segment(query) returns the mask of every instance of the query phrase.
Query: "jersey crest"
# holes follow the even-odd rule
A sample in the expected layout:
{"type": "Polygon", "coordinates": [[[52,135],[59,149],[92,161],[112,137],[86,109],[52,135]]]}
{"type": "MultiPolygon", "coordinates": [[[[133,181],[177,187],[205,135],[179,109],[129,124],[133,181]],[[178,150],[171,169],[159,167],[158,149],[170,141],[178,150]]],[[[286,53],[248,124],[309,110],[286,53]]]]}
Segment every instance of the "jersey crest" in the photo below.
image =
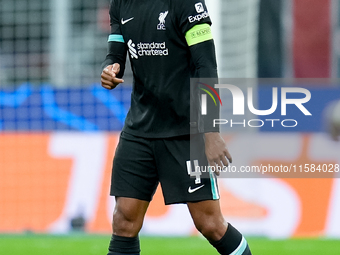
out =
{"type": "Polygon", "coordinates": [[[157,26],[157,30],[166,30],[165,25],[165,20],[168,14],[168,11],[164,12],[161,12],[159,15],[159,22],[160,22],[157,26]]]}

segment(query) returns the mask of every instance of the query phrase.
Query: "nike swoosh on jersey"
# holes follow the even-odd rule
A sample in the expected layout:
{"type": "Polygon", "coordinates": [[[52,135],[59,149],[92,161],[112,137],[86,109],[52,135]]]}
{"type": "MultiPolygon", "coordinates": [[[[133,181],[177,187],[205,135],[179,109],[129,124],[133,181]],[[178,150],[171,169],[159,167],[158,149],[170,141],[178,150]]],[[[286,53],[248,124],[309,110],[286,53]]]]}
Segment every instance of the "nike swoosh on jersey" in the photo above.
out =
{"type": "Polygon", "coordinates": [[[188,192],[189,193],[193,193],[202,188],[206,185],[204,184],[200,186],[193,189],[192,190],[191,186],[189,187],[188,192]]]}
{"type": "Polygon", "coordinates": [[[134,17],[131,18],[126,20],[123,20],[123,17],[121,20],[121,24],[123,25],[134,19],[134,17]]]}

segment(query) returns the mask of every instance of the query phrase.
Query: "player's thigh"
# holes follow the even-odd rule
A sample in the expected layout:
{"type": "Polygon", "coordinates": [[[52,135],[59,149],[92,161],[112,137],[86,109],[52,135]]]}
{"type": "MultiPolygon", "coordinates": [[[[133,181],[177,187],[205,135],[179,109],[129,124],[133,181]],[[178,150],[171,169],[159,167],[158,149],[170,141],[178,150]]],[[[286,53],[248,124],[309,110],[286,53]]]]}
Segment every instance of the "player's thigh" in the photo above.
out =
{"type": "Polygon", "coordinates": [[[122,132],[120,138],[119,144],[118,144],[113,162],[111,181],[111,189],[110,193],[112,196],[133,198],[150,202],[158,184],[158,177],[154,158],[152,150],[150,140],[138,137],[122,132]]]}
{"type": "Polygon", "coordinates": [[[208,200],[219,199],[216,178],[214,175],[208,173],[202,174],[204,173],[195,174],[195,165],[207,166],[207,161],[204,150],[204,144],[203,133],[198,136],[187,136],[175,137],[167,139],[159,140],[155,151],[159,177],[166,205],[167,204],[193,202],[208,200]]]}
{"type": "Polygon", "coordinates": [[[224,222],[224,219],[221,211],[220,204],[219,200],[204,200],[206,201],[194,202],[188,202],[187,205],[190,213],[194,221],[200,219],[200,218],[205,219],[212,217],[220,221],[224,222]]]}

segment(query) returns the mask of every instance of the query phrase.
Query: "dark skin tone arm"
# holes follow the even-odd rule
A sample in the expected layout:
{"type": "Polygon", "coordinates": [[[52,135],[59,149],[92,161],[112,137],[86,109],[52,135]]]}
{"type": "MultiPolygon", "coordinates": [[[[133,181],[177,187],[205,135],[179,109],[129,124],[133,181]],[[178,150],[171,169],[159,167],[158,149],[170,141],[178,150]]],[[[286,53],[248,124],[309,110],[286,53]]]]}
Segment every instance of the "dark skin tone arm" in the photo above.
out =
{"type": "MultiPolygon", "coordinates": [[[[212,132],[210,133],[205,133],[205,152],[210,166],[215,166],[217,165],[222,168],[229,165],[229,163],[232,163],[232,158],[227,148],[226,143],[220,133],[216,132],[212,132]]],[[[219,172],[216,172],[217,175],[219,175],[219,172]]]]}
{"type": "Polygon", "coordinates": [[[120,65],[117,63],[115,63],[115,64],[107,66],[102,72],[101,77],[101,83],[102,87],[107,88],[105,89],[111,90],[115,88],[119,84],[124,82],[124,80],[116,77],[120,70],[120,65]]]}

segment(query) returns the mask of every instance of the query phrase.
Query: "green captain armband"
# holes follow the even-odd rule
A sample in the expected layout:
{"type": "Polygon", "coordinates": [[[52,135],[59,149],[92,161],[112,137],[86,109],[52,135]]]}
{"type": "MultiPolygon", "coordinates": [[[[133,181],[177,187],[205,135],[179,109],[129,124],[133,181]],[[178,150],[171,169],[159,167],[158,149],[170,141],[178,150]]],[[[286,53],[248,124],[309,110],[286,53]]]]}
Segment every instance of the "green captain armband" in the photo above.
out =
{"type": "Polygon", "coordinates": [[[185,36],[186,38],[186,40],[189,46],[191,46],[213,39],[211,30],[210,25],[205,23],[205,24],[196,25],[188,31],[187,31],[185,36]]]}

